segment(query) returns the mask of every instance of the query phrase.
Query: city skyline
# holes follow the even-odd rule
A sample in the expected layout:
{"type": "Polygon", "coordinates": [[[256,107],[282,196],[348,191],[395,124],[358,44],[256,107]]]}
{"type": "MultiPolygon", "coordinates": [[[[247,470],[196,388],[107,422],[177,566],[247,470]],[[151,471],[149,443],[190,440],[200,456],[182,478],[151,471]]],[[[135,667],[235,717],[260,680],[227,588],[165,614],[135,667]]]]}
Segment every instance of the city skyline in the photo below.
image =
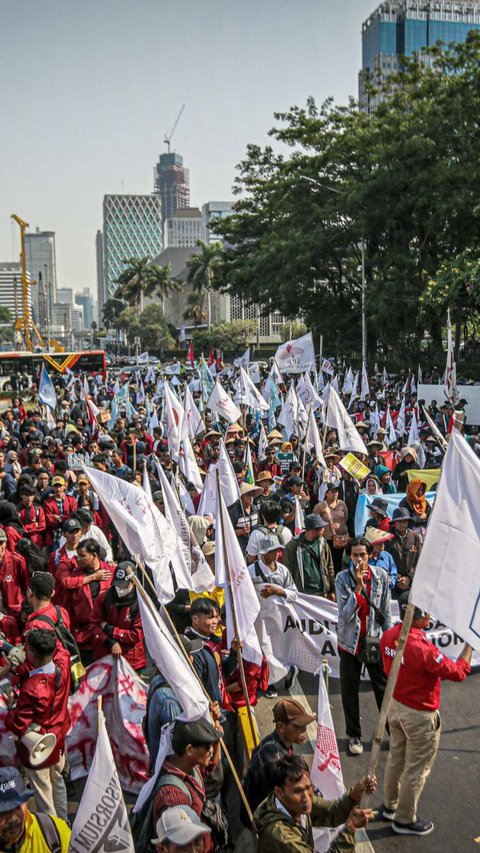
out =
{"type": "Polygon", "coordinates": [[[20,6],[2,0],[0,10],[4,31],[9,33],[0,60],[5,84],[2,95],[3,115],[8,117],[0,143],[2,170],[0,201],[0,261],[18,261],[18,235],[9,223],[10,213],[17,213],[35,228],[56,233],[58,286],[96,290],[95,234],[102,224],[102,201],[105,194],[152,193],[152,168],[166,149],[163,138],[170,131],[183,102],[186,106],[172,141],[171,150],[181,154],[190,172],[192,206],[200,206],[212,199],[231,199],[236,166],[245,154],[247,143],[269,144],[268,130],[274,123],[273,113],[303,103],[312,94],[319,102],[332,94],[339,103],[355,95],[361,58],[361,26],[376,4],[365,0],[345,0],[341,5],[331,0],[298,0],[293,6],[286,0],[266,0],[260,5],[250,0],[236,6],[220,0],[165,0],[161,3],[148,0],[133,4],[127,0],[84,0],[81,6],[64,0],[46,0],[41,5],[29,0],[20,6]]]}

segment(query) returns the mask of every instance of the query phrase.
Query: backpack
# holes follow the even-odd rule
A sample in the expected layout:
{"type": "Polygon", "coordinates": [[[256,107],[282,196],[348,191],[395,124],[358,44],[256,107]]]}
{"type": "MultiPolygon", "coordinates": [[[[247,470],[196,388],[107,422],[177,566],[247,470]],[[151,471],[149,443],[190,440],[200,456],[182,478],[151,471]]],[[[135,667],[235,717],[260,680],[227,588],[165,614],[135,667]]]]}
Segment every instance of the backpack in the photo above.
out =
{"type": "MultiPolygon", "coordinates": [[[[155,795],[160,787],[166,785],[176,787],[186,795],[191,803],[191,796],[187,787],[180,778],[172,774],[164,773],[159,776],[149,799],[138,813],[130,813],[130,824],[134,846],[136,853],[154,853],[154,848],[150,841],[155,835],[155,828],[153,819],[155,795]]],[[[228,821],[219,805],[211,800],[205,799],[202,810],[201,819],[211,829],[214,849],[218,853],[228,848],[230,837],[228,821]]]]}
{"type": "Polygon", "coordinates": [[[69,652],[70,656],[70,694],[74,693],[78,690],[81,680],[85,674],[85,670],[81,661],[79,649],[75,639],[71,632],[66,627],[59,607],[55,604],[55,609],[57,616],[57,620],[56,624],[49,616],[39,613],[34,619],[46,622],[54,631],[63,648],[69,652]]]}
{"type": "Polygon", "coordinates": [[[35,815],[43,837],[47,845],[48,849],[52,853],[61,853],[61,838],[56,824],[52,817],[45,813],[38,813],[35,815]]]}

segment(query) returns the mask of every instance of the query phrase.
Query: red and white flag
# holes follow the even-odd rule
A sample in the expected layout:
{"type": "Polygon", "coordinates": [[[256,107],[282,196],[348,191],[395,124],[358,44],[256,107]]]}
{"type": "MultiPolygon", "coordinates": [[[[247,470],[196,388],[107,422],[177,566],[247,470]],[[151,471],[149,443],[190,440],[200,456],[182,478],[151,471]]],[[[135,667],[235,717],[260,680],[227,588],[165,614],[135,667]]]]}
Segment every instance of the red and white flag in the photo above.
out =
{"type": "MultiPolygon", "coordinates": [[[[334,800],[343,796],[345,791],[337,741],[326,686],[322,672],[320,672],[317,711],[317,730],[315,747],[310,776],[316,794],[328,800],[334,800]]],[[[314,830],[315,849],[318,853],[329,850],[331,842],[339,830],[314,830]]]]}
{"type": "Polygon", "coordinates": [[[295,496],[295,508],[294,527],[296,536],[300,534],[304,529],[305,524],[304,519],[304,513],[299,500],[297,496],[295,496]]]}
{"type": "Polygon", "coordinates": [[[191,365],[192,369],[194,365],[194,355],[193,342],[190,342],[187,353],[186,360],[191,365]]]}
{"type": "Polygon", "coordinates": [[[224,389],[217,379],[206,405],[211,410],[215,412],[229,423],[234,423],[241,419],[242,415],[241,411],[224,389]]]}

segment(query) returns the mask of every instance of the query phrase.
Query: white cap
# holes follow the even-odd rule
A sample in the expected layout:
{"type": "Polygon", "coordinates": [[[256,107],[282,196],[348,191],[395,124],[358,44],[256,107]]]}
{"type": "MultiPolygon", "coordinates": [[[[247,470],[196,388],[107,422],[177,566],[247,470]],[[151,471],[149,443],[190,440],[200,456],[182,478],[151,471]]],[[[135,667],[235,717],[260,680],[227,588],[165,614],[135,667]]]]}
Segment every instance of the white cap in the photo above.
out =
{"type": "Polygon", "coordinates": [[[152,844],[156,844],[167,840],[176,844],[183,845],[187,844],[193,841],[203,834],[211,832],[210,828],[201,822],[197,814],[189,806],[178,805],[165,810],[157,821],[156,828],[157,838],[152,839],[152,844]]]}

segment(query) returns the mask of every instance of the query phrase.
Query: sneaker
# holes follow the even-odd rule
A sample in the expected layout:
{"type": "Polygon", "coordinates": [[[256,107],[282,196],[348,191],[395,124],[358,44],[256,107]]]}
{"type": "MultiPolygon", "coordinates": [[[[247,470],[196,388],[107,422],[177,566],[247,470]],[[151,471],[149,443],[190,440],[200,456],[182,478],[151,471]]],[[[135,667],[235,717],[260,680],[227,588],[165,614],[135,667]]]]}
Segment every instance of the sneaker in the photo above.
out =
{"type": "Polygon", "coordinates": [[[274,698],[278,696],[278,693],[274,685],[269,685],[266,690],[265,695],[267,698],[274,698]]]}
{"type": "Polygon", "coordinates": [[[290,668],[288,673],[285,679],[284,686],[287,691],[291,688],[293,681],[298,674],[299,670],[297,666],[293,665],[290,668]]]}
{"type": "Polygon", "coordinates": [[[375,820],[384,821],[393,821],[395,817],[395,810],[390,810],[383,805],[375,811],[375,820]]]}
{"type": "Polygon", "coordinates": [[[361,738],[349,738],[348,745],[348,751],[350,755],[361,755],[363,752],[363,747],[362,743],[361,738]]]}
{"type": "Polygon", "coordinates": [[[394,820],[392,826],[393,831],[399,834],[418,835],[426,835],[431,833],[434,828],[433,822],[420,819],[417,819],[416,821],[409,824],[401,824],[394,820]]]}

